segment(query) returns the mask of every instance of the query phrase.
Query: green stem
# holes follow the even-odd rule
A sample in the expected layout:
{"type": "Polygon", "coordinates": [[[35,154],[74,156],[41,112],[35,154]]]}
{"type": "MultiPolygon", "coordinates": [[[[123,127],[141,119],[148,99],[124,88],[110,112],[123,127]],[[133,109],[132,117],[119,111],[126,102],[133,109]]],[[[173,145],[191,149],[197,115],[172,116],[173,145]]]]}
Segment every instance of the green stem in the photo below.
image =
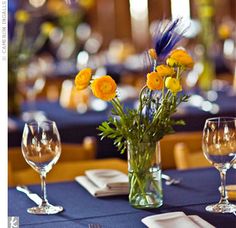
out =
{"type": "Polygon", "coordinates": [[[18,23],[20,24],[16,25],[16,31],[15,29],[16,37],[13,39],[17,39],[15,41],[15,52],[17,53],[21,53],[23,48],[22,46],[25,44],[23,44],[24,36],[24,24],[18,23]]]}
{"type": "Polygon", "coordinates": [[[134,175],[132,173],[131,175],[131,180],[130,187],[130,191],[131,195],[132,195],[134,188],[136,184],[136,179],[134,179],[134,175]]]}
{"type": "MultiPolygon", "coordinates": [[[[139,96],[139,102],[140,100],[139,109],[139,114],[140,118],[142,114],[142,108],[143,110],[142,103],[142,97],[143,93],[147,87],[147,85],[145,85],[141,90],[139,96]]],[[[140,119],[141,121],[141,118],[140,119]]]]}
{"type": "Polygon", "coordinates": [[[155,58],[153,61],[153,70],[154,72],[157,65],[157,60],[155,58]]]}
{"type": "Polygon", "coordinates": [[[144,192],[145,185],[145,180],[143,185],[143,183],[142,183],[136,173],[134,174],[136,174],[136,178],[139,186],[140,186],[141,191],[144,197],[147,204],[148,204],[148,202],[145,191],[144,192]]]}
{"type": "Polygon", "coordinates": [[[163,82],[164,80],[163,84],[164,83],[162,90],[162,98],[164,98],[165,93],[164,95],[165,91],[165,82],[166,78],[165,76],[163,82]]]}
{"type": "MultiPolygon", "coordinates": [[[[139,102],[140,100],[139,109],[139,116],[138,125],[139,123],[138,128],[138,132],[139,136],[140,136],[140,135],[142,131],[141,132],[142,117],[143,104],[142,100],[143,102],[142,97],[143,93],[147,87],[147,85],[145,85],[141,90],[139,96],[139,102]]],[[[138,137],[141,138],[142,138],[142,137],[138,137]]]]}
{"type": "Polygon", "coordinates": [[[31,56],[33,56],[41,47],[42,49],[42,47],[45,43],[47,39],[47,36],[46,36],[42,34],[40,34],[36,39],[32,47],[31,52],[31,56]]]}
{"type": "Polygon", "coordinates": [[[179,66],[177,69],[177,73],[176,77],[179,81],[181,78],[181,76],[184,70],[184,67],[183,66],[179,66]]]}
{"type": "Polygon", "coordinates": [[[121,118],[123,118],[125,114],[122,108],[118,99],[116,101],[116,98],[115,98],[111,100],[111,102],[117,113],[121,118]]]}
{"type": "Polygon", "coordinates": [[[177,67],[177,73],[176,78],[179,79],[180,71],[180,67],[177,67]]]}

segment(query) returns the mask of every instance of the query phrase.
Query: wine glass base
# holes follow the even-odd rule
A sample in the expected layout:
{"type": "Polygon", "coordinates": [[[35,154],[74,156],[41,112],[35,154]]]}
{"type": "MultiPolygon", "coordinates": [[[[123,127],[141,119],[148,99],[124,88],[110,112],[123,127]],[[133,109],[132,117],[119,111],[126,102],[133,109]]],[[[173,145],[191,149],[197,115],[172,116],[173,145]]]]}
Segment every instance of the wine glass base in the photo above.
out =
{"type": "Polygon", "coordinates": [[[221,213],[232,213],[236,212],[236,205],[229,203],[224,204],[222,203],[217,203],[219,204],[211,205],[210,205],[205,208],[206,210],[206,211],[210,212],[221,213]]]}
{"type": "Polygon", "coordinates": [[[49,204],[42,206],[34,207],[27,209],[27,212],[31,214],[56,214],[62,211],[63,211],[63,207],[61,206],[54,206],[50,204],[49,204]]]}

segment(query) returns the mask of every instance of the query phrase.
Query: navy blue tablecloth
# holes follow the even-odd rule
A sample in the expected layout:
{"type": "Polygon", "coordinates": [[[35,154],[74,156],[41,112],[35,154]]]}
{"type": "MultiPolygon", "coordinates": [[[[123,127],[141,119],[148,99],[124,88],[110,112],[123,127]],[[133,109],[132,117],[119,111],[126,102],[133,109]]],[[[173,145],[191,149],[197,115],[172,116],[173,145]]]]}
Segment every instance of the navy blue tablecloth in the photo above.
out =
{"type": "MultiPolygon", "coordinates": [[[[99,137],[97,128],[99,124],[106,120],[110,112],[110,108],[98,112],[91,110],[83,114],[80,114],[74,110],[68,109],[63,108],[58,102],[51,102],[43,100],[39,100],[36,104],[36,109],[44,112],[47,118],[55,121],[57,125],[61,138],[62,143],[81,143],[86,136],[93,136],[97,138],[98,145],[97,149],[98,149],[97,158],[108,157],[118,157],[122,158],[119,152],[115,153],[116,149],[111,140],[105,139],[101,142],[99,137]]],[[[24,124],[25,122],[19,117],[11,117],[16,124],[18,129],[8,131],[8,147],[16,147],[21,145],[21,140],[24,124]]],[[[28,109],[28,104],[22,104],[22,112],[27,111],[28,109]]]]}
{"type": "MultiPolygon", "coordinates": [[[[48,196],[49,202],[63,206],[65,210],[61,214],[43,216],[27,214],[26,209],[35,205],[33,202],[27,198],[24,194],[17,191],[13,188],[9,188],[8,193],[8,212],[9,216],[18,216],[20,220],[20,227],[88,227],[88,224],[97,223],[106,228],[130,228],[134,227],[137,228],[146,227],[142,224],[141,219],[147,216],[155,214],[177,211],[182,211],[189,215],[198,215],[213,225],[220,228],[236,228],[236,216],[232,214],[218,214],[206,212],[205,207],[209,204],[218,202],[220,197],[218,189],[220,181],[219,174],[217,170],[213,168],[198,169],[183,171],[170,170],[164,172],[174,177],[182,177],[181,185],[166,186],[163,182],[164,202],[163,206],[157,209],[143,210],[134,208],[129,204],[127,196],[117,196],[100,198],[96,198],[92,196],[76,182],[66,182],[51,184],[47,184],[48,196]]],[[[228,173],[227,180],[227,184],[236,184],[236,170],[231,169],[228,173]]],[[[40,193],[40,185],[34,185],[29,188],[35,192],[40,193]]]]}

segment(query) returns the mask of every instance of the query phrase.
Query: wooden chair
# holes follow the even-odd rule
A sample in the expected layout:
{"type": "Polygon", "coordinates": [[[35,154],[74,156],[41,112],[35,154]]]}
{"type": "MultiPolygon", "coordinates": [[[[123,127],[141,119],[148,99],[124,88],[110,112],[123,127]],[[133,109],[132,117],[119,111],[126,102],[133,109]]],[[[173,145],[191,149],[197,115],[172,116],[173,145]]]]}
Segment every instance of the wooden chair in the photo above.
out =
{"type": "Polygon", "coordinates": [[[174,144],[174,148],[173,150],[176,167],[178,169],[186,169],[195,168],[206,167],[211,166],[211,165],[204,156],[201,147],[202,136],[202,132],[189,132],[187,133],[178,134],[175,136],[179,139],[177,140],[179,141],[174,144]]]}
{"type": "Polygon", "coordinates": [[[211,164],[207,161],[202,152],[201,147],[202,132],[178,132],[165,136],[160,142],[161,149],[162,169],[184,169],[200,167],[209,166],[211,164]]]}
{"type": "MultiPolygon", "coordinates": [[[[97,169],[101,168],[106,169],[116,169],[127,173],[127,162],[120,159],[113,158],[107,159],[96,159],[96,140],[92,137],[86,137],[82,144],[62,144],[62,152],[60,157],[58,161],[52,169],[47,175],[46,182],[49,183],[51,182],[68,181],[74,180],[75,177],[79,175],[83,175],[85,170],[90,169],[97,169]]],[[[40,182],[39,174],[35,171],[28,165],[24,159],[20,148],[9,148],[8,155],[8,185],[11,186],[33,184],[39,184],[40,182]]]]}

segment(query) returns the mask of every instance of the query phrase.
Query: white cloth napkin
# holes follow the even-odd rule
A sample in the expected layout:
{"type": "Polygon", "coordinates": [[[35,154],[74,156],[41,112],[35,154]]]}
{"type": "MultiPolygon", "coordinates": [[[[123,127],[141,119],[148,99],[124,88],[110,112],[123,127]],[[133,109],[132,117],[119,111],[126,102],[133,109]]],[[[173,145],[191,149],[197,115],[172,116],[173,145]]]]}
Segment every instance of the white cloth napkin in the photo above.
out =
{"type": "Polygon", "coordinates": [[[214,228],[214,226],[213,226],[203,219],[196,215],[187,216],[184,212],[169,212],[171,213],[167,213],[150,216],[146,217],[141,220],[147,227],[152,228],[201,228],[214,228]]]}
{"type": "Polygon", "coordinates": [[[129,191],[128,176],[125,174],[117,170],[105,169],[97,169],[93,170],[89,170],[85,171],[85,176],[78,176],[74,179],[82,186],[92,195],[96,197],[100,197],[116,195],[127,195],[129,191]]]}
{"type": "Polygon", "coordinates": [[[103,188],[107,187],[112,189],[115,188],[124,188],[128,189],[129,186],[128,181],[128,176],[125,174],[117,170],[109,169],[95,169],[93,170],[89,170],[85,171],[85,175],[93,182],[98,186],[98,187],[103,188]]]}

